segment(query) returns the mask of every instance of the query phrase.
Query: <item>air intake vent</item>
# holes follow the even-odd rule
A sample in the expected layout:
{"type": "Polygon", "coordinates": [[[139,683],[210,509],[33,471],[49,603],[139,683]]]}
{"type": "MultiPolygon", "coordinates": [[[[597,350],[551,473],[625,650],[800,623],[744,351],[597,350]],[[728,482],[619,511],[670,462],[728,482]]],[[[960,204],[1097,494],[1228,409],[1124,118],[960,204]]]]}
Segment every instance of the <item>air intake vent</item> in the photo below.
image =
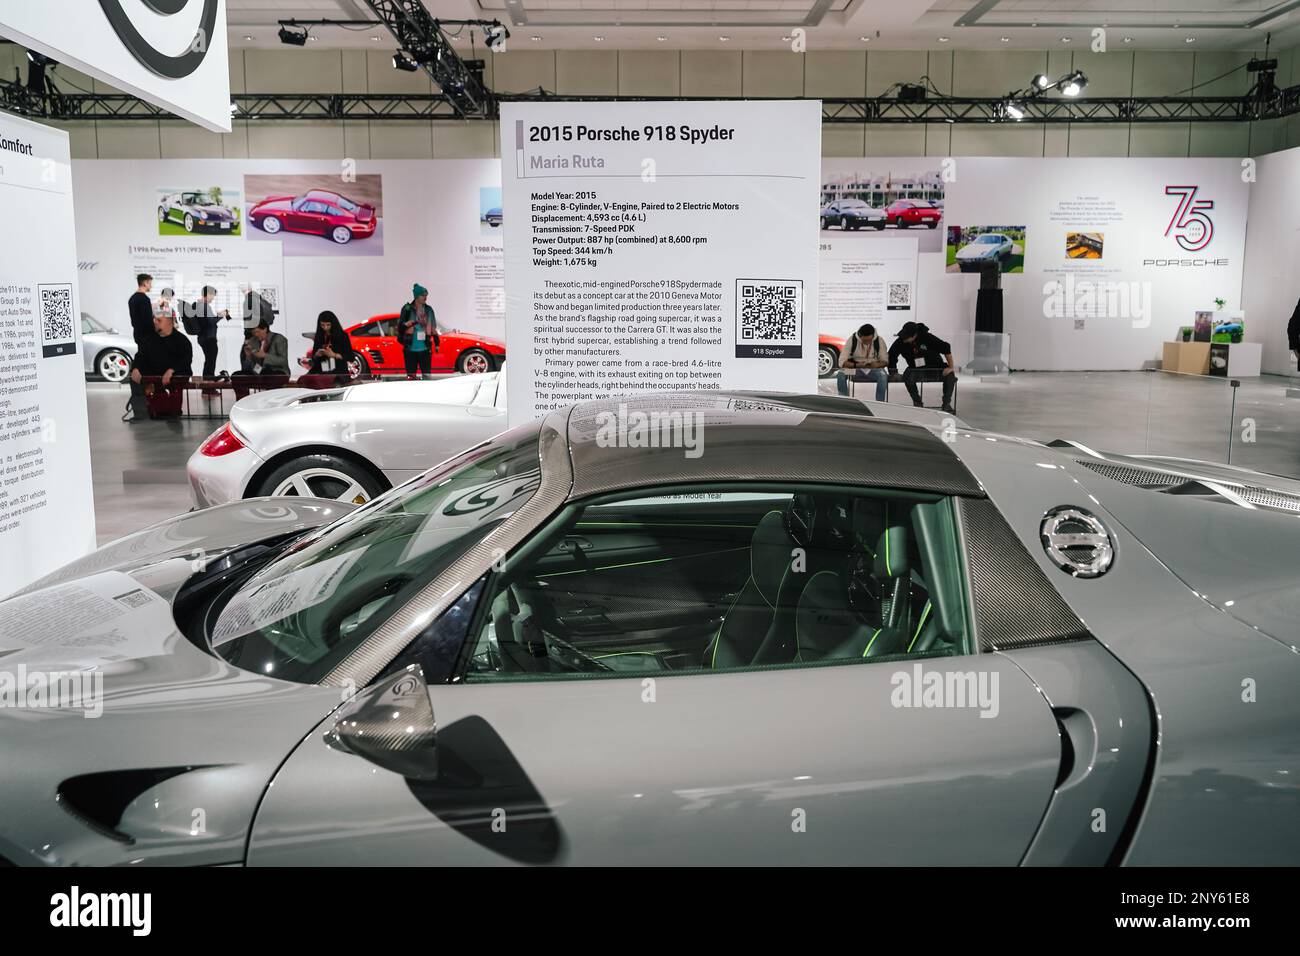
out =
{"type": "MultiPolygon", "coordinates": [[[[1172,494],[1213,494],[1221,501],[1230,500],[1214,490],[1208,479],[1177,475],[1153,469],[1145,469],[1086,459],[1076,459],[1076,463],[1108,478],[1145,489],[1172,494]]],[[[1300,514],[1300,496],[1235,482],[1216,480],[1212,484],[1221,486],[1242,500],[1261,508],[1300,514]]]]}
{"type": "Polygon", "coordinates": [[[1158,490],[1182,483],[1185,479],[1178,476],[1162,472],[1083,459],[1076,459],[1077,463],[1105,477],[1139,487],[1158,490]]]}

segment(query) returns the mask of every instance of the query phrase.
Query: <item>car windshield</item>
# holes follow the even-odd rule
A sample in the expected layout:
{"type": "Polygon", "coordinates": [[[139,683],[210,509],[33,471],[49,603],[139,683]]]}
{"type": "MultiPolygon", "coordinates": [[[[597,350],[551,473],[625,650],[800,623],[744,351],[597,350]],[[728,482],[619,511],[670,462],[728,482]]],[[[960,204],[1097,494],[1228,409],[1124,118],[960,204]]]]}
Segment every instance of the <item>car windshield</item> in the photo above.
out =
{"type": "Polygon", "coordinates": [[[198,204],[202,202],[202,198],[200,194],[196,193],[184,193],[181,198],[181,202],[184,204],[198,204]]]}
{"type": "Polygon", "coordinates": [[[107,332],[108,328],[92,316],[87,313],[83,312],[81,316],[83,328],[83,333],[107,332]]]}
{"type": "Polygon", "coordinates": [[[841,208],[866,208],[867,204],[860,200],[844,200],[839,203],[841,208]]]}
{"type": "Polygon", "coordinates": [[[244,583],[224,605],[212,626],[209,638],[214,653],[240,668],[303,683],[318,682],[429,582],[531,497],[540,484],[537,422],[505,432],[492,441],[461,454],[300,541],[244,583]]]}
{"type": "Polygon", "coordinates": [[[976,240],[977,243],[990,244],[999,244],[1002,240],[1002,236],[992,235],[983,235],[976,240]]]}

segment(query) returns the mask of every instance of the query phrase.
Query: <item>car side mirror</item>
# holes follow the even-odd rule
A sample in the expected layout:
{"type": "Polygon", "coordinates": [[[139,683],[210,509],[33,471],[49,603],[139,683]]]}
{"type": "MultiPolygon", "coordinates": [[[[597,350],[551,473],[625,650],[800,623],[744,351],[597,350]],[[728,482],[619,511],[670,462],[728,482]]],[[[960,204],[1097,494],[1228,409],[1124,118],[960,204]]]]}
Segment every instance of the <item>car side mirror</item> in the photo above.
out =
{"type": "Polygon", "coordinates": [[[325,741],[331,748],[355,755],[387,770],[415,780],[435,780],[438,774],[435,716],[421,667],[415,663],[365,690],[341,710],[333,726],[325,735],[325,741]]]}

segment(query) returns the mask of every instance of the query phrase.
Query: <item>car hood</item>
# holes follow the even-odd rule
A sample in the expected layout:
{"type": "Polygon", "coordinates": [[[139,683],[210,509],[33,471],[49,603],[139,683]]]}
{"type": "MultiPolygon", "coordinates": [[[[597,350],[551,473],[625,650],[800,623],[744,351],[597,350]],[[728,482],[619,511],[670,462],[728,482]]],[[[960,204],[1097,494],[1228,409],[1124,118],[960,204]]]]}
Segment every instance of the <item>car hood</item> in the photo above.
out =
{"type": "Polygon", "coordinates": [[[206,213],[210,218],[227,219],[234,219],[233,212],[228,208],[223,206],[211,204],[203,204],[190,207],[196,211],[206,213]]]}
{"type": "Polygon", "coordinates": [[[989,244],[971,244],[960,249],[956,254],[956,259],[975,259],[988,258],[996,254],[999,250],[1000,246],[989,244]]]}
{"type": "Polygon", "coordinates": [[[1106,509],[1196,595],[1230,616],[1294,648],[1300,644],[1300,583],[1295,570],[1300,564],[1300,481],[1218,463],[1149,456],[1126,456],[1092,452],[1071,454],[1073,475],[1101,501],[1106,509]]]}
{"type": "Polygon", "coordinates": [[[248,827],[264,788],[287,753],[342,700],[338,690],[286,682],[237,669],[190,642],[176,627],[171,604],[179,587],[195,570],[193,554],[216,557],[238,544],[318,525],[340,510],[337,502],[263,500],[236,503],[177,518],[113,543],[0,603],[0,756],[10,770],[1,785],[9,812],[0,823],[0,856],[19,864],[108,864],[138,862],[228,863],[242,860],[248,827]]]}

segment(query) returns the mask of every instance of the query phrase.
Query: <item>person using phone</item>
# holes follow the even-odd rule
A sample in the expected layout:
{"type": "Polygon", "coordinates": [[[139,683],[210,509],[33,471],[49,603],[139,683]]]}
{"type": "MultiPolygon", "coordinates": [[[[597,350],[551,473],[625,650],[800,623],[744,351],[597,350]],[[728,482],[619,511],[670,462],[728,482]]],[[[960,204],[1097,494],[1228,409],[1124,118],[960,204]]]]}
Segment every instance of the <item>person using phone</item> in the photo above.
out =
{"type": "Polygon", "coordinates": [[[415,283],[412,290],[413,300],[403,306],[398,320],[398,338],[403,347],[406,374],[408,379],[427,378],[431,371],[431,355],[439,351],[440,342],[434,310],[427,304],[428,290],[419,283],[415,283]]]}
{"type": "Polygon", "coordinates": [[[837,379],[837,391],[842,395],[850,395],[849,381],[866,382],[875,382],[875,401],[885,401],[888,378],[888,351],[873,325],[868,323],[861,326],[846,342],[837,379]]]}
{"type": "Polygon", "coordinates": [[[348,335],[333,312],[327,310],[319,313],[315,333],[313,339],[311,364],[309,374],[341,376],[345,379],[350,377],[349,363],[353,357],[353,352],[348,335]]]}

